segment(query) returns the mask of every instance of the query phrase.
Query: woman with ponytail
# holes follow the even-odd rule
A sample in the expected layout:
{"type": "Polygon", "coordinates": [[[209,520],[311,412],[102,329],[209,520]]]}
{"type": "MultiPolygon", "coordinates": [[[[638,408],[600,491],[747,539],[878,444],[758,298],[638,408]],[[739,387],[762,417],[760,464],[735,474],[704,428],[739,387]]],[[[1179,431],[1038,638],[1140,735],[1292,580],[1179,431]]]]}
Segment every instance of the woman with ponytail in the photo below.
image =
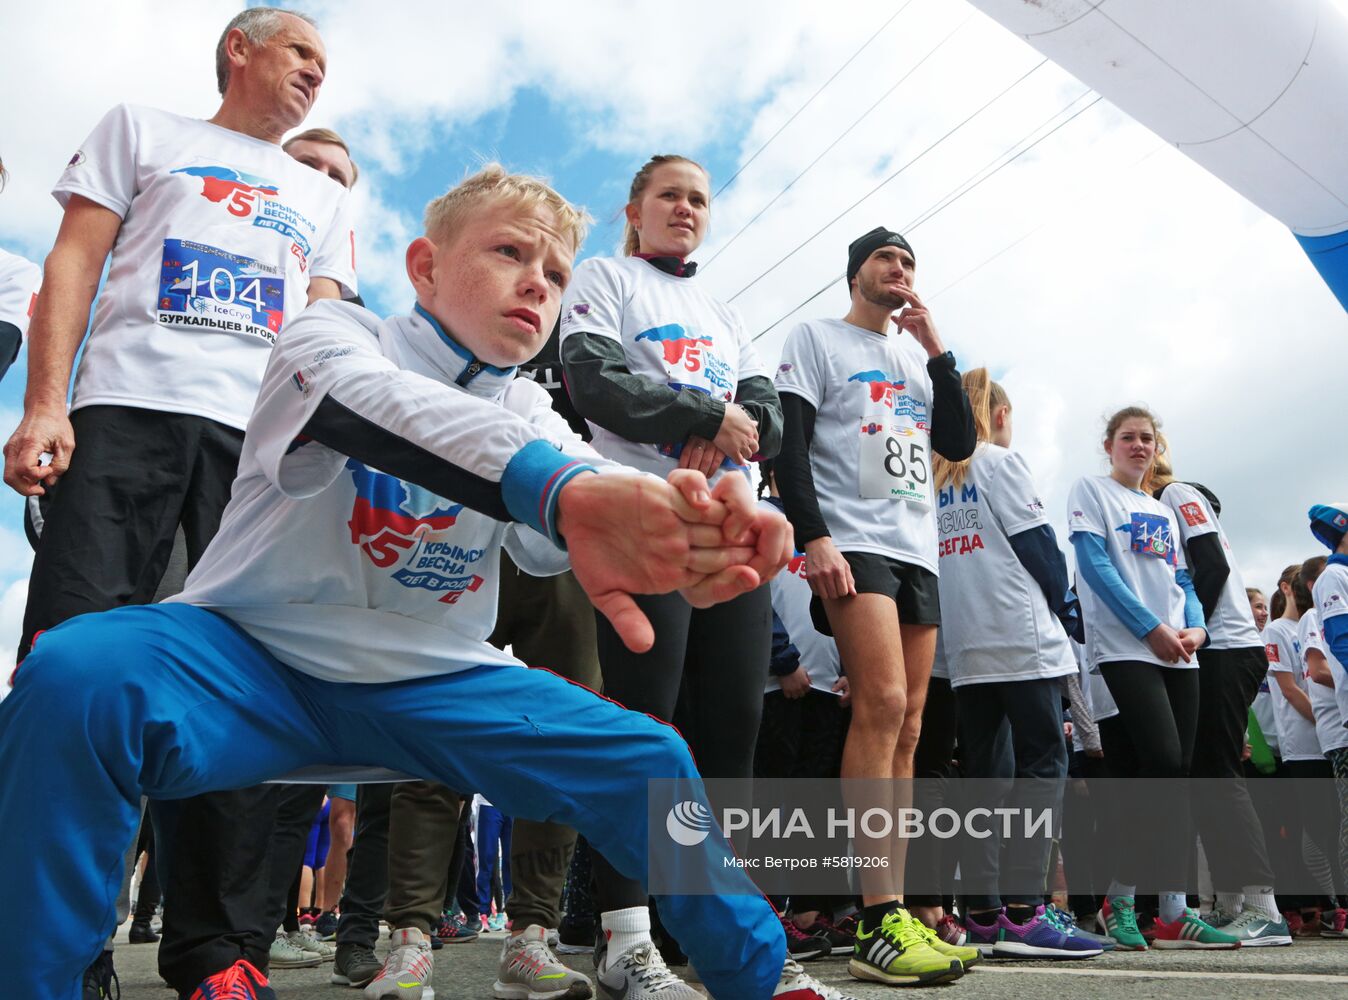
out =
{"type": "MultiPolygon", "coordinates": [[[[1062,679],[1078,671],[1068,638],[1080,625],[1064,559],[1025,460],[1012,449],[1012,410],[1005,390],[981,367],[965,374],[962,381],[971,405],[979,445],[963,462],[934,458],[940,562],[939,585],[943,618],[942,641],[958,706],[964,776],[973,779],[1017,779],[1011,804],[1034,811],[1057,806],[1069,762],[1062,724],[1062,679]]],[[[1015,837],[1004,844],[994,823],[987,838],[972,842],[961,860],[968,942],[990,956],[1074,958],[1098,955],[1103,950],[1101,940],[1074,931],[1056,912],[1044,909],[1044,889],[1050,844],[1042,838],[1015,837]]],[[[995,801],[975,801],[990,810],[1003,805],[1004,791],[995,801]]]]}
{"type": "Polygon", "coordinates": [[[1121,950],[1146,950],[1149,945],[1138,929],[1135,912],[1136,884],[1144,874],[1161,886],[1155,943],[1158,948],[1237,948],[1240,940],[1208,925],[1186,903],[1190,828],[1186,778],[1192,758],[1199,710],[1199,684],[1194,653],[1207,639],[1203,611],[1187,571],[1172,510],[1143,490],[1163,443],[1156,419],[1143,407],[1129,407],[1116,412],[1107,423],[1103,447],[1110,464],[1108,475],[1082,477],[1070,490],[1068,502],[1070,538],[1077,558],[1088,659],[1101,673],[1119,710],[1119,731],[1129,737],[1103,746],[1114,778],[1151,779],[1142,795],[1137,779],[1122,783],[1130,792],[1121,803],[1120,852],[1099,921],[1121,950]]]}
{"type": "Polygon", "coordinates": [[[1249,711],[1270,666],[1226,533],[1218,519],[1221,504],[1206,487],[1176,480],[1168,447],[1158,454],[1147,479],[1146,489],[1172,511],[1196,596],[1202,605],[1209,642],[1197,651],[1199,686],[1197,729],[1189,777],[1204,780],[1196,786],[1190,812],[1205,849],[1218,897],[1213,923],[1242,940],[1242,947],[1292,945],[1292,937],[1274,899],[1274,875],[1262,829],[1243,777],[1242,758],[1249,711]]]}
{"type": "MultiPolygon", "coordinates": [[[[606,457],[663,477],[676,468],[700,469],[713,483],[723,475],[746,475],[750,459],[775,457],[781,444],[782,415],[778,396],[746,333],[738,312],[702,289],[691,259],[708,231],[711,198],[707,171],[684,156],[655,156],[634,175],[626,208],[627,225],[622,257],[591,257],[578,265],[562,302],[560,349],[569,395],[593,433],[593,446],[606,457]]],[[[681,727],[705,777],[750,779],[771,649],[772,607],[767,585],[731,601],[697,610],[678,594],[635,597],[654,628],[654,645],[647,651],[630,650],[603,616],[597,615],[597,645],[605,695],[633,710],[672,723],[678,702],[681,727]]],[[[699,994],[668,971],[652,942],[646,889],[595,854],[594,867],[602,928],[597,968],[600,996],[694,1000],[699,994]]]]}

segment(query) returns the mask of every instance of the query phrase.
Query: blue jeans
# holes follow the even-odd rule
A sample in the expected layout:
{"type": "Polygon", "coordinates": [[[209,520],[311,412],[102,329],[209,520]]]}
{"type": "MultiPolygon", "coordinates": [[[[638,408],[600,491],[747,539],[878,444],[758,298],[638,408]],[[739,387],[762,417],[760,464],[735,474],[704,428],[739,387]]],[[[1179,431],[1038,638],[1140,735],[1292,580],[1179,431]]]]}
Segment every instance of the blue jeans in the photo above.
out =
{"type": "MultiPolygon", "coordinates": [[[[114,928],[123,850],[136,831],[141,795],[168,800],[257,784],[307,765],[378,765],[454,787],[478,789],[508,815],[570,824],[582,833],[627,877],[645,879],[648,861],[647,780],[697,777],[687,745],[673,729],[545,672],[486,666],[449,674],[384,684],[337,684],[290,670],[225,618],[197,607],[163,604],[129,607],[77,617],[43,634],[19,671],[14,690],[0,708],[0,853],[11,862],[0,867],[0,952],[12,995],[79,1000],[82,975],[114,928]],[[60,933],[32,935],[33,928],[60,928],[60,933]]],[[[785,959],[784,933],[770,906],[742,874],[742,894],[662,896],[656,900],[662,914],[716,998],[770,998],[785,959]]],[[[721,867],[730,849],[719,835],[707,838],[697,863],[721,867]]]]}

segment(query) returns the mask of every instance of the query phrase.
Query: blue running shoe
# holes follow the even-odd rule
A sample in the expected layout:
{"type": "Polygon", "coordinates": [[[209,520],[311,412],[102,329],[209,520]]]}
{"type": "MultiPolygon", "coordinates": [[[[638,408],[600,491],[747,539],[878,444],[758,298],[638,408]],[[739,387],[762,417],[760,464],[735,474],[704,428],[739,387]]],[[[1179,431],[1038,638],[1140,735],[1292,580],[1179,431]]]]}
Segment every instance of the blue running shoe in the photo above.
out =
{"type": "Polygon", "coordinates": [[[1043,916],[1061,930],[1071,935],[1099,945],[1103,951],[1110,951],[1114,949],[1116,942],[1108,936],[1086,931],[1077,925],[1075,916],[1071,911],[1059,909],[1056,905],[1048,905],[1043,916]]]}
{"type": "Polygon", "coordinates": [[[1007,918],[1004,907],[997,915],[996,921],[991,924],[980,924],[970,919],[965,919],[970,938],[969,944],[978,947],[983,954],[1000,958],[1058,958],[1069,959],[1095,957],[1104,951],[1099,943],[1087,940],[1062,929],[1050,918],[1045,918],[1045,907],[1039,905],[1032,919],[1021,925],[1007,918]]]}

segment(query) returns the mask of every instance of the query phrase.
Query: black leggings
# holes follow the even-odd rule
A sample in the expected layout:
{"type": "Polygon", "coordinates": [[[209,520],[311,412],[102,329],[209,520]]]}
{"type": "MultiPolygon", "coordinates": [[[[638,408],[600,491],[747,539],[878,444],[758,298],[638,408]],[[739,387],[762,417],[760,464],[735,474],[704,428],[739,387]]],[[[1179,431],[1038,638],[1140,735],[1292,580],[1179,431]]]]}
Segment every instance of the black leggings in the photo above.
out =
{"type": "Polygon", "coordinates": [[[1191,829],[1187,782],[1193,755],[1199,708],[1199,670],[1168,667],[1137,661],[1120,661],[1101,664],[1099,669],[1119,710],[1118,727],[1111,727],[1112,744],[1104,747],[1111,777],[1125,780],[1120,783],[1120,838],[1115,877],[1121,884],[1136,886],[1142,878],[1150,889],[1166,892],[1183,890],[1187,880],[1191,829]]]}
{"type": "MultiPolygon", "coordinates": [[[[948,678],[931,677],[923,710],[921,728],[914,755],[914,806],[928,816],[939,807],[955,805],[957,777],[953,763],[958,726],[958,704],[948,678]]],[[[908,844],[907,877],[920,891],[906,891],[904,897],[908,906],[953,908],[953,898],[949,893],[952,888],[959,854],[950,842],[930,836],[912,839],[908,844]]]]}
{"type": "MultiPolygon", "coordinates": [[[[702,776],[716,778],[751,778],[771,646],[771,596],[766,584],[731,601],[705,609],[693,609],[680,595],[636,596],[636,603],[652,622],[656,639],[651,651],[637,655],[626,648],[605,617],[597,614],[597,645],[606,696],[631,709],[677,725],[690,746],[702,776]]],[[[643,886],[621,875],[596,852],[593,857],[598,908],[602,912],[644,905],[648,897],[643,886]]]]}

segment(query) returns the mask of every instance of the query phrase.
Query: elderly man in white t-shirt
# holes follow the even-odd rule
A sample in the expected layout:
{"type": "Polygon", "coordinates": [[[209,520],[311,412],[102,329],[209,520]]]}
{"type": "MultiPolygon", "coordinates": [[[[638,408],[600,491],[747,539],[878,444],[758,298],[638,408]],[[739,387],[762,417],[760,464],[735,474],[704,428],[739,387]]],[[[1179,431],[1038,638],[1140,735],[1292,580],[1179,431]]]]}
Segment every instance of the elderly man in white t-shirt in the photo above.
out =
{"type": "MultiPolygon", "coordinates": [[[[33,568],[19,656],[26,654],[35,634],[79,614],[152,599],[181,524],[193,565],[215,534],[235,475],[245,426],[271,347],[283,325],[316,299],[355,293],[352,241],[343,186],[283,153],[279,143],[309,112],[324,79],[327,52],[313,23],[303,15],[257,7],[232,19],[216,50],[216,74],[223,103],[208,121],[122,104],[108,113],[73,157],[53,192],[65,211],[30,329],[24,418],[5,448],[5,482],[25,497],[54,490],[33,568]],[[87,319],[108,254],[111,267],[85,341],[87,319]],[[70,395],[70,370],[83,342],[83,352],[70,395]]],[[[166,933],[160,971],[185,996],[206,976],[244,957],[265,966],[273,928],[238,926],[263,907],[250,899],[265,883],[252,877],[266,860],[273,807],[269,792],[245,791],[193,801],[178,808],[181,851],[163,841],[169,873],[166,933]]],[[[111,960],[106,954],[95,962],[88,977],[94,996],[111,985],[111,960]]]]}

